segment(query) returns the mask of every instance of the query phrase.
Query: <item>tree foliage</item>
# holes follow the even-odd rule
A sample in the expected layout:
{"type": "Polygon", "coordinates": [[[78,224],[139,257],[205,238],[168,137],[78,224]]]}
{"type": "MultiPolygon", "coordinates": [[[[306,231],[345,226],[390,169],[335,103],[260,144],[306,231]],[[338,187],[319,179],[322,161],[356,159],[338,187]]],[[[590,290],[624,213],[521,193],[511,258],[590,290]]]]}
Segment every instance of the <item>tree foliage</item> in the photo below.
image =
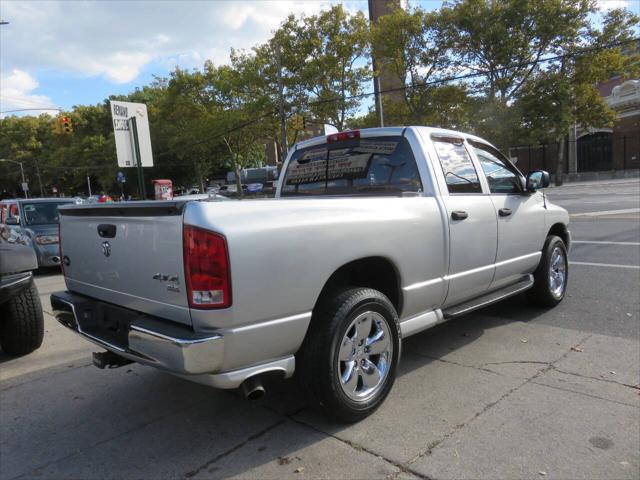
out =
{"type": "MultiPolygon", "coordinates": [[[[595,0],[459,0],[445,3],[441,10],[397,9],[371,26],[362,12],[350,13],[339,4],[314,15],[288,16],[267,41],[247,50],[231,50],[229,64],[216,65],[207,60],[200,69],[174,71],[127,95],[113,96],[96,105],[78,105],[63,114],[71,117],[75,132],[67,136],[56,132],[54,116],[10,116],[0,119],[0,158],[22,162],[32,192],[50,195],[54,187],[64,195],[86,194],[88,178],[94,192],[120,192],[115,178],[118,171],[109,100],[140,102],[147,104],[154,155],[154,168],[145,170],[145,179],[170,178],[177,187],[205,186],[207,180],[265,162],[265,144],[275,143],[281,154],[299,139],[299,133],[286,125],[286,144],[282,145],[279,112],[282,107],[286,118],[297,112],[316,124],[330,123],[339,129],[377,126],[370,82],[384,70],[401,79],[406,86],[394,96],[401,101],[384,103],[386,125],[424,124],[463,130],[481,135],[504,149],[516,141],[564,141],[571,126],[597,127],[611,124],[615,117],[595,88],[597,84],[616,75],[624,77],[638,75],[640,60],[638,45],[629,43],[638,33],[638,18],[623,9],[597,12],[595,0]],[[372,71],[372,53],[376,54],[378,71],[372,71]],[[605,48],[619,42],[628,42],[616,48],[605,48]]],[[[20,168],[15,163],[1,162],[0,167],[0,189],[4,195],[20,195],[20,168]]],[[[128,169],[125,194],[137,195],[135,169],[128,169]]]]}

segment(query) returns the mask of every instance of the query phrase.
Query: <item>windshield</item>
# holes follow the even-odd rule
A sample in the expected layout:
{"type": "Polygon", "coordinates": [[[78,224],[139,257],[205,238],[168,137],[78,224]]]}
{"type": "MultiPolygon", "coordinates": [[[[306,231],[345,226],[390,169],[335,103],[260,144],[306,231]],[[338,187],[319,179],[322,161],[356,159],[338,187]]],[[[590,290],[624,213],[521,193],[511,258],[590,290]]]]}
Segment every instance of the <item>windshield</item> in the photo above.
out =
{"type": "Polygon", "coordinates": [[[354,139],[299,150],[294,153],[288,165],[285,175],[282,196],[313,195],[397,195],[403,192],[417,192],[421,190],[421,183],[413,154],[407,140],[399,135],[381,137],[354,139]]]}
{"type": "Polygon", "coordinates": [[[68,202],[40,202],[36,203],[22,203],[22,209],[24,216],[25,225],[37,225],[54,224],[58,223],[58,206],[70,203],[68,202]]]}

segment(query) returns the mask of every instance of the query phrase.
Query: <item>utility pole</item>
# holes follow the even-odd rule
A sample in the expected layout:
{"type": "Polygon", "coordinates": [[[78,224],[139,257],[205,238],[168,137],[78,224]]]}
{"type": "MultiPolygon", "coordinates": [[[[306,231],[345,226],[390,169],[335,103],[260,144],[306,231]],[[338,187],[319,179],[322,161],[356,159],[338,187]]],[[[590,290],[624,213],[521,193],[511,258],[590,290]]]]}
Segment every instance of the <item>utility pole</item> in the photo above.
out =
{"type": "Polygon", "coordinates": [[[19,165],[21,170],[22,184],[25,198],[28,198],[28,194],[27,190],[24,189],[24,185],[26,185],[26,183],[24,173],[23,164],[24,163],[13,160],[7,159],[0,159],[0,162],[8,162],[13,163],[19,165]]]}
{"type": "Polygon", "coordinates": [[[45,198],[44,197],[44,190],[42,184],[41,178],[38,161],[37,158],[33,160],[35,160],[36,172],[38,179],[40,190],[41,197],[45,198]]]}
{"type": "Polygon", "coordinates": [[[384,118],[383,105],[382,92],[380,84],[380,76],[376,77],[377,91],[377,95],[379,106],[379,113],[380,127],[384,127],[384,118]]]}
{"type": "Polygon", "coordinates": [[[90,197],[92,196],[91,185],[90,177],[88,173],[87,172],[86,179],[87,177],[88,192],[88,196],[90,197]]]}
{"type": "Polygon", "coordinates": [[[282,69],[281,48],[278,43],[276,47],[277,73],[279,113],[280,119],[281,141],[281,156],[280,161],[283,162],[286,157],[288,149],[288,145],[286,131],[286,119],[284,107],[284,89],[282,75],[282,69]]]}

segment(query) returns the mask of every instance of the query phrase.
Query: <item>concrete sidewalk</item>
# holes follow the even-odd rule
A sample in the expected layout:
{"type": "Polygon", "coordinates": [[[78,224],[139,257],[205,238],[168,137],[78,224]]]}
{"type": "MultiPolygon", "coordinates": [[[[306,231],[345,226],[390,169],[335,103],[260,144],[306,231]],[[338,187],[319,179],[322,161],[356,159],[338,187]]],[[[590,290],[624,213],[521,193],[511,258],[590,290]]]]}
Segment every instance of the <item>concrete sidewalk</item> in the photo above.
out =
{"type": "MultiPolygon", "coordinates": [[[[268,397],[260,404],[246,403],[230,392],[213,390],[137,365],[104,371],[91,367],[90,354],[96,348],[62,328],[47,313],[45,343],[39,351],[19,359],[0,358],[0,478],[299,478],[507,478],[638,478],[640,474],[640,345],[637,339],[626,339],[533,322],[542,312],[524,308],[517,317],[496,316],[491,310],[449,323],[405,340],[400,374],[389,398],[375,415],[355,425],[338,424],[305,408],[293,382],[274,382],[268,386],[268,397]]],[[[47,311],[49,292],[63,288],[60,276],[37,278],[47,311]]]]}

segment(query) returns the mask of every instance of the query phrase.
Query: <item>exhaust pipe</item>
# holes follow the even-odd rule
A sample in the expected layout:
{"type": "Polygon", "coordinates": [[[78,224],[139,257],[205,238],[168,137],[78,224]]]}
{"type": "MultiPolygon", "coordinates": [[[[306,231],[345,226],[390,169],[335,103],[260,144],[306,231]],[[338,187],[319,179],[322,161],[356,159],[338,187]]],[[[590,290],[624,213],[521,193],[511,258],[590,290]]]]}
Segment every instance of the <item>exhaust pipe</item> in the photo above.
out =
{"type": "Polygon", "coordinates": [[[55,256],[51,257],[51,259],[54,263],[59,264],[60,262],[60,257],[58,256],[55,256]]]}
{"type": "Polygon", "coordinates": [[[265,389],[262,384],[262,381],[256,376],[247,379],[241,384],[240,389],[244,399],[254,401],[263,398],[266,393],[265,389]]]}

